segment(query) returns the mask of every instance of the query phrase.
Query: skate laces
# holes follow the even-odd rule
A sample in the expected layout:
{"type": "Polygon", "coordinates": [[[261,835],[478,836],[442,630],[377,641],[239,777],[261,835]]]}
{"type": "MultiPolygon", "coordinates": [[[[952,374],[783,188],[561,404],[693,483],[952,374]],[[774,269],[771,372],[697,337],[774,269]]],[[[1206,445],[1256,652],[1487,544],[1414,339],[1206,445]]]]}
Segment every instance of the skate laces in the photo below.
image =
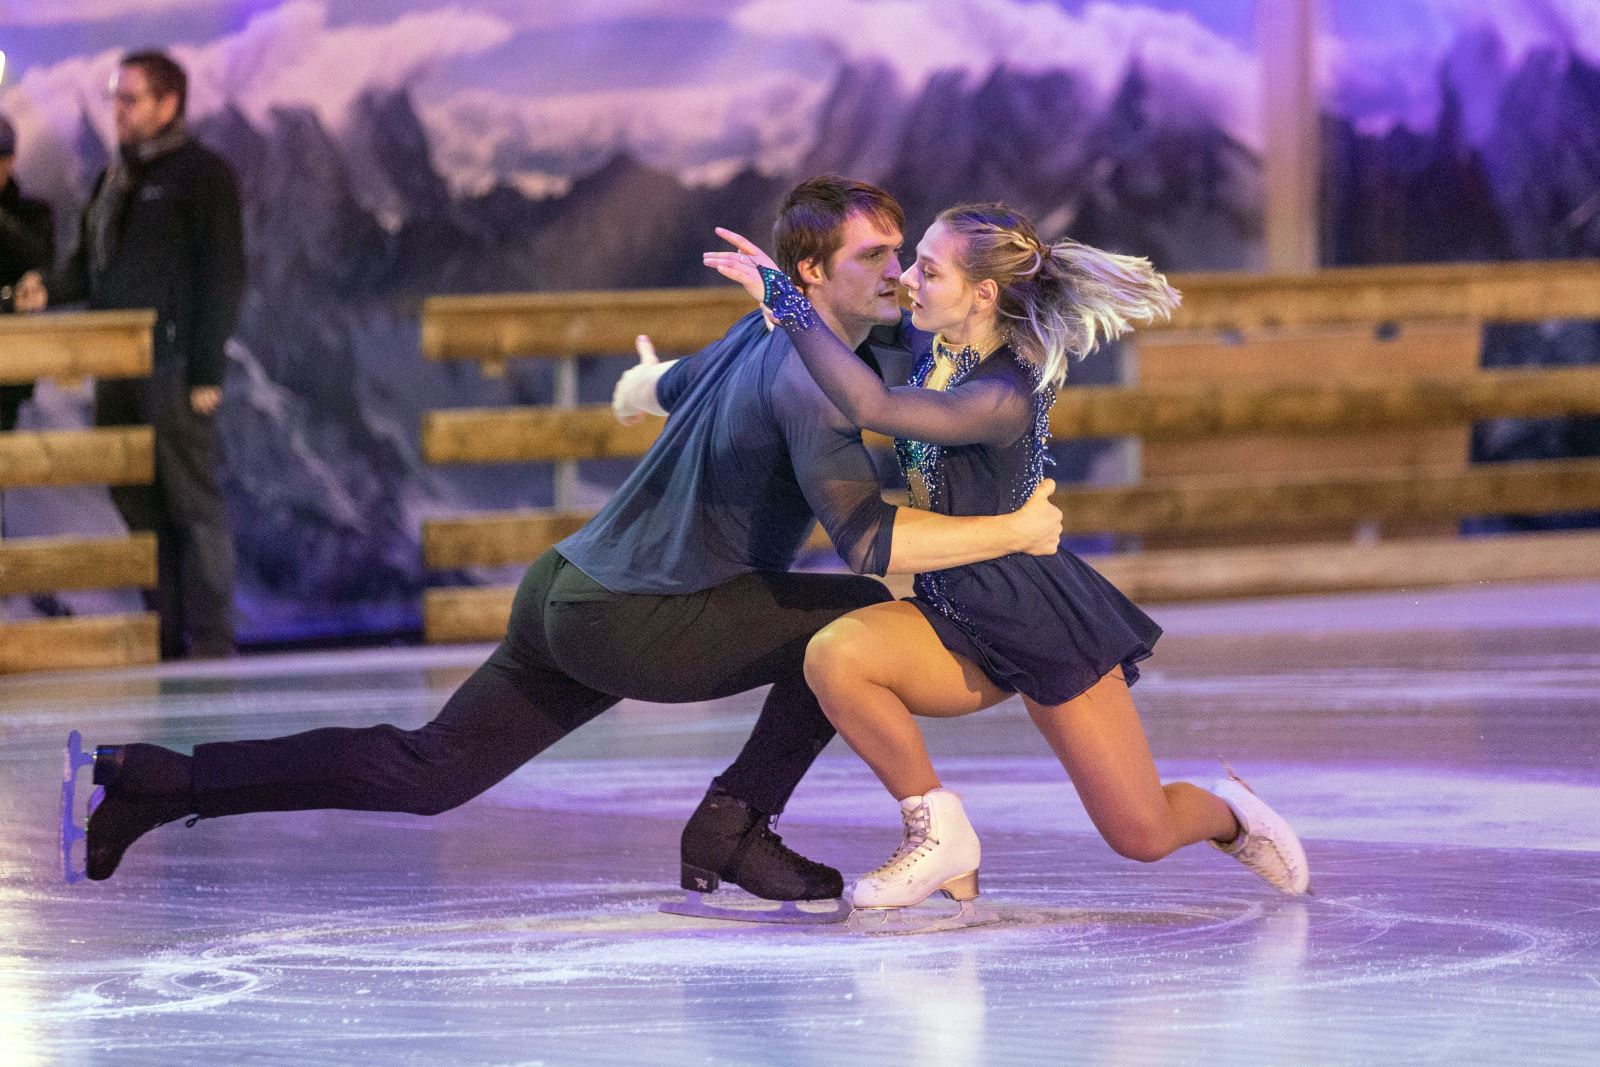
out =
{"type": "Polygon", "coordinates": [[[767,852],[784,860],[795,861],[809,868],[821,868],[826,867],[798,853],[785,844],[773,828],[777,822],[777,815],[770,817],[758,830],[755,844],[767,852]]]}
{"type": "Polygon", "coordinates": [[[903,827],[903,839],[898,848],[881,866],[868,874],[869,878],[884,874],[907,860],[915,860],[920,854],[938,843],[930,838],[931,826],[931,812],[926,802],[908,811],[902,811],[903,827]]]}
{"type": "Polygon", "coordinates": [[[1254,795],[1255,791],[1243,778],[1238,775],[1228,760],[1224,757],[1219,755],[1219,761],[1224,769],[1229,779],[1235,782],[1247,791],[1254,795]]]}

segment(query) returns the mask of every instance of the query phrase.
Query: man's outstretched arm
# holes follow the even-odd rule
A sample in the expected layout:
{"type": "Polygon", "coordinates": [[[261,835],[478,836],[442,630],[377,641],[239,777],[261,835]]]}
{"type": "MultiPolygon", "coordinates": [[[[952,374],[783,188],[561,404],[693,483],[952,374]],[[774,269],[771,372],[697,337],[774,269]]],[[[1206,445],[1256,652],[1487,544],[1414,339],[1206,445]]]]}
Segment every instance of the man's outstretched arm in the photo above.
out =
{"type": "Polygon", "coordinates": [[[949,516],[909,507],[896,508],[887,574],[915,573],[964,565],[1017,553],[1052,556],[1059,547],[1064,516],[1050,501],[1056,483],[1045,478],[1022,508],[1010,514],[994,516],[949,516]]]}

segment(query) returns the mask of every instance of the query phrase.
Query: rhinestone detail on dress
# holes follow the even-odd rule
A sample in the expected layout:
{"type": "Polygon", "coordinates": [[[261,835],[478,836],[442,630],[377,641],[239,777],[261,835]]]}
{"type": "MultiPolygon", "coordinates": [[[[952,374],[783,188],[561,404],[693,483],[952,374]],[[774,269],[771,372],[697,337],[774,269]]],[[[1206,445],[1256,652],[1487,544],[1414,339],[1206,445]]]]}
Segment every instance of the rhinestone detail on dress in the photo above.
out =
{"type": "MultiPolygon", "coordinates": [[[[1021,508],[1043,479],[1045,468],[1054,462],[1048,450],[1050,412],[1056,397],[1054,388],[1038,392],[1040,370],[1008,349],[1002,358],[1013,359],[1023,368],[1033,387],[1033,423],[1024,478],[1011,488],[1011,508],[1021,508]]],[[[942,464],[942,448],[935,444],[896,438],[895,455],[910,488],[912,507],[936,511],[945,491],[942,464]]],[[[924,388],[940,357],[954,361],[955,368],[943,388],[953,388],[969,377],[984,359],[984,353],[970,345],[957,350],[936,338],[934,348],[919,359],[907,384],[924,388]]],[[[948,594],[943,571],[929,571],[916,575],[916,592],[930,602],[942,614],[966,628],[973,628],[948,594]]]]}

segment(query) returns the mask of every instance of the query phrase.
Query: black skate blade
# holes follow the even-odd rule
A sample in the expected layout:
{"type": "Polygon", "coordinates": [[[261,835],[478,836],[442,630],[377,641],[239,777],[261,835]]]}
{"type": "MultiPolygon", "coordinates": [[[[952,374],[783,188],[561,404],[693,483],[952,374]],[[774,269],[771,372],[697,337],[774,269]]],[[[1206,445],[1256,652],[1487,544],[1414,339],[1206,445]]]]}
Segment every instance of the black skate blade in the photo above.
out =
{"type": "Polygon", "coordinates": [[[872,936],[928,934],[985,926],[999,922],[1002,916],[987,908],[979,908],[974,900],[962,901],[957,911],[919,906],[892,908],[866,908],[853,910],[847,921],[847,926],[851,931],[872,936]]]}
{"type": "Polygon", "coordinates": [[[86,839],[86,820],[104,798],[104,789],[96,785],[88,796],[81,825],[77,820],[77,792],[78,772],[85,768],[92,768],[95,762],[93,754],[83,752],[80,732],[72,730],[65,747],[61,795],[60,847],[64,882],[69,885],[86,879],[85,865],[74,860],[74,845],[86,839]]]}
{"type": "Polygon", "coordinates": [[[706,893],[688,892],[682,901],[671,901],[661,904],[659,910],[664,913],[689,917],[729,921],[789,925],[820,925],[842,923],[850,916],[850,906],[840,899],[813,901],[773,901],[753,896],[723,897],[724,903],[712,903],[706,893]]]}

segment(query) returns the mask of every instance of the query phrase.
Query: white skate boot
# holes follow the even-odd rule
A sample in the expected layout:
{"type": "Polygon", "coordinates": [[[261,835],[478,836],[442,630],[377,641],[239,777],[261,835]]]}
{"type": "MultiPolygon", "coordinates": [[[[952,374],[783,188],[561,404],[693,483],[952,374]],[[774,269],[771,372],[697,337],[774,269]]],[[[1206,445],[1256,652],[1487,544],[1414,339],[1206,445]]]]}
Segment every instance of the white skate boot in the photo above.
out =
{"type": "Polygon", "coordinates": [[[1241,825],[1241,831],[1235,840],[1226,844],[1211,840],[1213,847],[1233,856],[1282,892],[1291,895],[1311,894],[1308,863],[1301,843],[1289,824],[1254,793],[1225,763],[1230,777],[1216,783],[1211,790],[1228,804],[1241,825]]]}
{"type": "Polygon", "coordinates": [[[941,788],[900,800],[904,831],[903,841],[887,862],[854,883],[849,895],[852,906],[851,927],[864,932],[881,933],[933,932],[996,921],[977,911],[974,903],[979,893],[978,871],[981,857],[980,841],[968,821],[958,794],[941,788]],[[910,910],[938,892],[962,905],[955,914],[937,912],[910,914],[910,910]]]}

